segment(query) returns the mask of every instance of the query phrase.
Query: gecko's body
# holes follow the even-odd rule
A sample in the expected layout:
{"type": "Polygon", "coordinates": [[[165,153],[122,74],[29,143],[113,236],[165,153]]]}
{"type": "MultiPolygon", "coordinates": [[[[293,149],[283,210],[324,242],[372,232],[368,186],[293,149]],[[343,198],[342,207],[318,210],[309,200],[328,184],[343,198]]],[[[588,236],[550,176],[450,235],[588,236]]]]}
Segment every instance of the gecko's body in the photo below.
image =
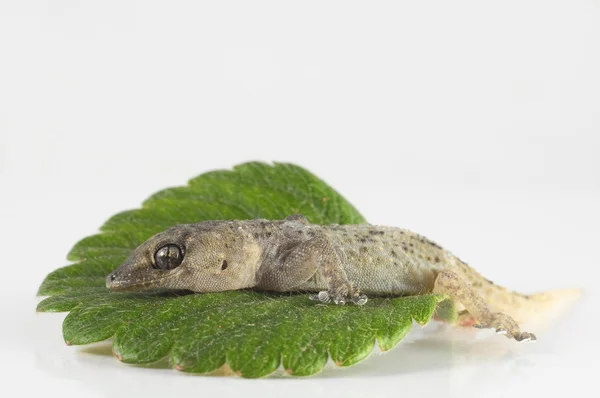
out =
{"type": "Polygon", "coordinates": [[[515,320],[509,316],[538,297],[509,292],[484,278],[454,255],[427,239],[410,231],[396,228],[366,225],[312,225],[303,216],[295,215],[280,221],[257,220],[237,221],[213,221],[176,226],[154,236],[137,248],[127,260],[107,278],[107,287],[114,290],[183,289],[198,292],[211,292],[249,288],[258,290],[288,292],[319,292],[312,298],[327,302],[365,304],[368,296],[393,296],[422,294],[434,292],[447,294],[466,309],[470,318],[476,320],[479,327],[489,327],[518,340],[533,340],[535,336],[520,330],[515,320]]]}

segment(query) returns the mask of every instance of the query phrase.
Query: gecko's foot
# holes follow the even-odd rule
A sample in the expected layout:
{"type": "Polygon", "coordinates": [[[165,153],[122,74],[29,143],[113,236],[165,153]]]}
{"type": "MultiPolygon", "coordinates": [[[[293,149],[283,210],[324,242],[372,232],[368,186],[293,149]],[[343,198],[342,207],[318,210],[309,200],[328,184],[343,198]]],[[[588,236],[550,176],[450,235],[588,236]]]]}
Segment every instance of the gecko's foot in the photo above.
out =
{"type": "Polygon", "coordinates": [[[528,342],[537,340],[537,338],[534,333],[522,332],[515,335],[515,340],[519,342],[528,342]]]}
{"type": "Polygon", "coordinates": [[[366,295],[360,293],[360,290],[354,285],[352,285],[348,288],[344,289],[340,289],[337,291],[322,291],[317,294],[310,296],[310,299],[319,301],[325,303],[333,302],[338,305],[344,305],[347,300],[357,305],[364,305],[368,299],[366,295]]]}
{"type": "Polygon", "coordinates": [[[526,332],[521,332],[517,323],[512,318],[505,314],[501,313],[494,313],[489,321],[473,325],[473,327],[480,328],[491,328],[495,329],[497,334],[505,335],[508,338],[514,338],[516,341],[523,342],[533,341],[537,339],[534,334],[526,332]]]}
{"type": "Polygon", "coordinates": [[[333,302],[338,305],[343,305],[345,304],[345,300],[343,296],[339,295],[334,295],[332,294],[328,291],[321,291],[317,294],[309,296],[311,300],[314,300],[319,301],[323,303],[328,303],[333,302]]]}

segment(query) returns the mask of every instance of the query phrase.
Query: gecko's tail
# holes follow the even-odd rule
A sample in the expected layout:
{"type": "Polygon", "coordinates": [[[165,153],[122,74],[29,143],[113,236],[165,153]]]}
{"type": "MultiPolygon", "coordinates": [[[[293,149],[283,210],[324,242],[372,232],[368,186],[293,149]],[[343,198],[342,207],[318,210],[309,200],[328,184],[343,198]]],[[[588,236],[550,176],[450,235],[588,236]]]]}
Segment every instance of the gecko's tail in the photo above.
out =
{"type": "Polygon", "coordinates": [[[527,295],[515,292],[504,290],[504,294],[496,295],[495,293],[490,299],[490,305],[494,312],[503,312],[512,317],[519,323],[526,322],[535,318],[539,318],[549,316],[560,313],[575,302],[582,294],[581,289],[565,289],[555,290],[527,295]]]}
{"type": "MultiPolygon", "coordinates": [[[[510,316],[519,323],[527,322],[533,319],[540,320],[559,314],[565,309],[571,306],[582,294],[582,290],[576,288],[555,290],[531,294],[523,294],[509,290],[490,281],[485,278],[469,267],[468,278],[474,288],[483,298],[493,312],[501,312],[510,316]]],[[[467,265],[463,263],[463,269],[467,265]]]]}
{"type": "Polygon", "coordinates": [[[519,323],[524,323],[533,320],[540,321],[554,317],[573,304],[582,294],[582,289],[563,289],[531,294],[523,294],[505,289],[486,280],[487,283],[477,289],[484,298],[493,312],[501,312],[510,316],[519,323]]]}

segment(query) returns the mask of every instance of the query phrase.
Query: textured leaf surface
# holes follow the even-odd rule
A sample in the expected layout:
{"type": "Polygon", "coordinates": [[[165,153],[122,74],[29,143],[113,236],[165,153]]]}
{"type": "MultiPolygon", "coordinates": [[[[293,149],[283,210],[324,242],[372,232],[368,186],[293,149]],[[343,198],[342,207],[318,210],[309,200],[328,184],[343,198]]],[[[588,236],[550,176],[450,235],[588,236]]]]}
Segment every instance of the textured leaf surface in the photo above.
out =
{"type": "MultiPolygon", "coordinates": [[[[258,377],[270,374],[281,366],[292,375],[311,375],[321,370],[329,357],[340,366],[352,365],[368,356],[377,340],[383,351],[392,348],[409,332],[413,319],[422,325],[429,320],[444,297],[439,295],[398,298],[372,299],[364,307],[324,305],[309,301],[306,294],[272,294],[249,291],[237,291],[207,294],[143,293],[111,293],[104,286],[105,277],[123,261],[134,248],[154,234],[176,224],[198,222],[206,220],[263,218],[280,219],[295,213],[303,213],[312,223],[361,223],[365,220],[345,199],[318,178],[302,168],[287,164],[246,163],[228,171],[209,172],[191,180],[187,186],[168,189],[157,193],[145,201],[141,209],[122,212],[109,219],[101,228],[102,233],[84,238],[73,247],[68,257],[74,264],[59,269],[46,276],[38,294],[50,296],[38,305],[38,311],[70,311],[63,324],[64,339],[69,344],[87,344],[112,338],[114,355],[123,362],[139,364],[155,362],[165,357],[179,370],[197,373],[211,372],[226,364],[235,372],[245,377],[258,377]]],[[[444,316],[453,317],[451,308],[444,316]]]]}

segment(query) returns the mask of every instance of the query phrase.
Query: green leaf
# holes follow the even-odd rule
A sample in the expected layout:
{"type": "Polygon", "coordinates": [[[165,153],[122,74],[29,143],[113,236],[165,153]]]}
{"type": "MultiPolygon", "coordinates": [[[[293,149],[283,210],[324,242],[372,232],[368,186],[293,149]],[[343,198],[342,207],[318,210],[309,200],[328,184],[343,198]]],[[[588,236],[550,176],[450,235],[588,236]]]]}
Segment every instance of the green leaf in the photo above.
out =
{"type": "Polygon", "coordinates": [[[432,295],[398,298],[372,298],[365,307],[322,305],[309,300],[306,294],[277,294],[249,291],[234,291],[208,294],[144,293],[110,293],[104,286],[105,277],[123,261],[133,249],[154,234],[176,224],[198,222],[206,220],[263,218],[280,220],[291,214],[302,213],[313,223],[364,223],[364,219],[351,204],[325,183],[304,169],[290,164],[266,164],[253,162],[240,165],[229,171],[213,171],[192,179],[187,186],[168,189],[158,192],[145,201],[142,208],[116,214],[101,227],[102,233],[84,238],[75,245],[67,257],[75,263],[51,272],[40,286],[39,295],[51,296],[38,304],[37,311],[54,312],[70,311],[63,324],[63,334],[67,344],[87,344],[112,338],[114,355],[122,362],[137,364],[153,363],[167,357],[176,369],[196,373],[210,372],[227,365],[242,377],[261,377],[271,373],[281,366],[291,375],[311,375],[321,370],[330,357],[339,366],[353,365],[368,356],[377,340],[382,350],[390,350],[408,333],[414,320],[421,325],[427,323],[441,302],[441,317],[452,319],[456,312],[443,295],[432,295]]]}

